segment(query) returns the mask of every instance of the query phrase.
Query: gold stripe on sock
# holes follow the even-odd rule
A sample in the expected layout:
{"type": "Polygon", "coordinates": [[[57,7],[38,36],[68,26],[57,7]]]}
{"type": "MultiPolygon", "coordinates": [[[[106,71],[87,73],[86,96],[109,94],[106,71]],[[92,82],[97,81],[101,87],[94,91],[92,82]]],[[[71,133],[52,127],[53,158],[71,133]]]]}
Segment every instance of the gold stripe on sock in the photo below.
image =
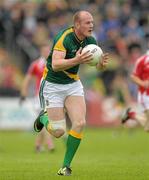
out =
{"type": "Polygon", "coordinates": [[[52,129],[51,125],[49,124],[51,123],[48,123],[47,128],[46,128],[49,133],[51,133],[52,129]]]}
{"type": "Polygon", "coordinates": [[[73,130],[70,130],[69,132],[69,136],[70,135],[76,138],[81,139],[82,139],[82,133],[79,133],[73,130]]]}

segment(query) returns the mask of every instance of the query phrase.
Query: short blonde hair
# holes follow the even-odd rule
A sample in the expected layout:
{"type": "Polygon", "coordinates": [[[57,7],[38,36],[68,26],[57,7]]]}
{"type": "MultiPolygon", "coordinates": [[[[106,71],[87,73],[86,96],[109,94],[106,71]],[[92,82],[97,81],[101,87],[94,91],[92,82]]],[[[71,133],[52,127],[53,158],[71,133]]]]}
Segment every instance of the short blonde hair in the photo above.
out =
{"type": "Polygon", "coordinates": [[[82,11],[78,11],[74,14],[73,18],[73,22],[75,25],[75,23],[80,21],[80,15],[82,11]]]}
{"type": "Polygon", "coordinates": [[[74,15],[73,18],[73,22],[74,26],[76,23],[81,21],[82,17],[86,14],[88,14],[92,16],[90,13],[90,12],[83,10],[79,10],[81,11],[77,11],[74,15]]]}

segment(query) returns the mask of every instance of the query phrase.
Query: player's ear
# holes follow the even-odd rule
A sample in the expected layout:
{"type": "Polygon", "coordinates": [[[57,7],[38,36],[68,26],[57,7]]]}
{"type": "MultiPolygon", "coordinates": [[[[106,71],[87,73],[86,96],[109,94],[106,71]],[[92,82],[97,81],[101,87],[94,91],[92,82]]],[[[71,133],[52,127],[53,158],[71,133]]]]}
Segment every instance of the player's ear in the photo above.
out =
{"type": "Polygon", "coordinates": [[[76,22],[75,25],[75,26],[78,30],[80,26],[79,22],[76,22]]]}

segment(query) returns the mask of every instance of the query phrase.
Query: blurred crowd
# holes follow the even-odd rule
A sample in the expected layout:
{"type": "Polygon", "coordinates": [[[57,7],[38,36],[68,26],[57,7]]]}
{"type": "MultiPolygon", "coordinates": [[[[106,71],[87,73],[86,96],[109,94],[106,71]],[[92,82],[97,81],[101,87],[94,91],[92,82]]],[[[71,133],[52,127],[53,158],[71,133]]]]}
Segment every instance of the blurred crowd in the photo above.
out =
{"type": "Polygon", "coordinates": [[[77,0],[75,1],[69,0],[2,0],[0,2],[0,95],[15,95],[19,94],[19,90],[21,85],[20,80],[23,76],[31,62],[36,59],[39,55],[38,47],[43,43],[48,40],[50,45],[52,42],[53,38],[58,31],[72,25],[72,15],[78,10],[87,10],[93,14],[95,22],[94,35],[97,39],[99,44],[105,52],[109,52],[111,61],[107,71],[97,73],[96,71],[89,67],[82,67],[81,74],[86,88],[91,89],[97,92],[102,96],[107,96],[114,95],[120,102],[129,101],[131,95],[134,95],[136,91],[135,87],[129,80],[129,74],[131,71],[137,58],[143,54],[149,47],[149,5],[148,0],[77,0]],[[14,93],[10,93],[11,89],[14,93]]]}

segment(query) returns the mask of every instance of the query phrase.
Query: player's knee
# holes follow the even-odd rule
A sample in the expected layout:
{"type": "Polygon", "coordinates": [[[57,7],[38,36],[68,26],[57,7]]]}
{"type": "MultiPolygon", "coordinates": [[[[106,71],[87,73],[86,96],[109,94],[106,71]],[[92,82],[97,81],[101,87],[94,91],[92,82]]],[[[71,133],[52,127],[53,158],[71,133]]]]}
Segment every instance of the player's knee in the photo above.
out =
{"type": "Polygon", "coordinates": [[[62,134],[63,136],[66,130],[66,122],[64,118],[63,120],[55,121],[50,121],[50,125],[51,127],[49,131],[51,135],[52,134],[54,137],[58,138],[62,136],[62,134]]]}
{"type": "Polygon", "coordinates": [[[77,129],[80,128],[78,129],[83,129],[85,127],[86,123],[86,121],[84,120],[80,120],[82,121],[77,121],[74,125],[77,129]]]}
{"type": "Polygon", "coordinates": [[[54,131],[53,130],[52,134],[54,137],[59,138],[64,135],[65,131],[62,129],[58,129],[54,131]]]}

